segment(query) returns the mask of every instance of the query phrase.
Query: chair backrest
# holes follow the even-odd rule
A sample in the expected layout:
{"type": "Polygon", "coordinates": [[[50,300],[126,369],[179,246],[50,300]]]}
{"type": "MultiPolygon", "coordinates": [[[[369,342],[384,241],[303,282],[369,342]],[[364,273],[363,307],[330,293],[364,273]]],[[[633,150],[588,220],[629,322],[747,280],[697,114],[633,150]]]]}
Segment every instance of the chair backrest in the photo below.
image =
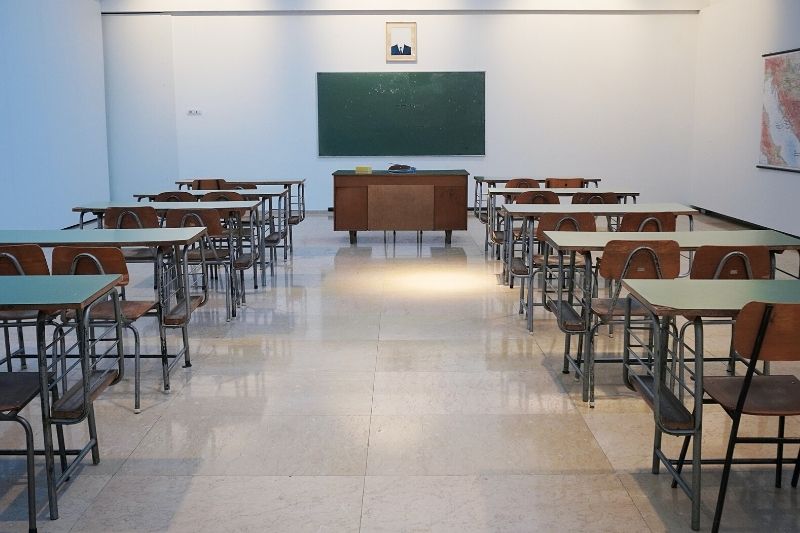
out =
{"type": "Polygon", "coordinates": [[[647,241],[613,240],[608,242],[604,248],[599,268],[600,275],[609,280],[620,280],[624,278],[637,279],[674,279],[680,274],[680,249],[678,243],[672,240],[656,241],[647,241]]]}
{"type": "Polygon", "coordinates": [[[169,191],[167,192],[163,192],[157,195],[154,200],[156,202],[193,202],[198,199],[191,193],[187,191],[169,191]]]}
{"type": "Polygon", "coordinates": [[[514,203],[521,204],[556,204],[560,203],[558,196],[552,191],[526,191],[516,196],[514,203]]]}
{"type": "Polygon", "coordinates": [[[543,240],[543,231],[596,231],[596,225],[595,216],[590,213],[547,213],[540,216],[536,231],[536,236],[537,240],[543,240]]]}
{"type": "Polygon", "coordinates": [[[134,207],[111,207],[105,211],[103,219],[104,227],[114,229],[126,229],[155,228],[159,227],[159,221],[158,216],[154,208],[150,206],[143,205],[134,207]]]}
{"type": "Polygon", "coordinates": [[[202,201],[243,201],[243,197],[240,193],[228,191],[213,191],[203,195],[200,199],[202,201]]]}
{"type": "Polygon", "coordinates": [[[0,246],[0,275],[49,275],[50,271],[44,254],[42,248],[34,244],[16,245],[0,246]]]}
{"type": "Polygon", "coordinates": [[[596,192],[577,192],[572,197],[572,204],[615,204],[619,203],[619,197],[617,193],[613,192],[604,192],[600,193],[596,192]]]}
{"type": "Polygon", "coordinates": [[[196,190],[219,190],[228,188],[226,180],[222,178],[199,178],[193,180],[191,189],[196,190]]]}
{"type": "Polygon", "coordinates": [[[194,227],[206,227],[209,237],[216,238],[224,237],[225,235],[221,222],[219,210],[213,209],[199,209],[195,210],[175,209],[171,209],[167,211],[165,222],[165,226],[169,228],[194,227]]]}
{"type": "Polygon", "coordinates": [[[629,232],[672,232],[676,231],[676,225],[677,215],[674,213],[627,213],[623,215],[618,231],[629,232]]]}
{"type": "Polygon", "coordinates": [[[560,178],[550,177],[545,179],[545,188],[582,188],[586,187],[586,180],[580,177],[560,178]]]}
{"type": "Polygon", "coordinates": [[[509,180],[506,184],[506,188],[539,188],[539,184],[538,181],[532,178],[514,178],[509,180]]]}
{"type": "Polygon", "coordinates": [[[129,276],[126,262],[121,249],[112,247],[67,246],[58,246],[53,249],[52,259],[54,275],[81,275],[114,274],[122,275],[119,285],[127,285],[129,281],[129,276]]]}
{"type": "Polygon", "coordinates": [[[772,268],[769,248],[761,246],[745,246],[741,247],[725,246],[701,246],[695,251],[690,272],[690,278],[697,279],[770,279],[772,268]]]}
{"type": "Polygon", "coordinates": [[[734,329],[734,347],[740,356],[749,359],[754,355],[759,333],[762,329],[762,320],[765,327],[760,350],[757,354],[759,360],[774,361],[795,361],[800,360],[800,351],[798,347],[800,343],[800,304],[769,304],[762,302],[750,302],[742,308],[737,317],[734,329]]]}

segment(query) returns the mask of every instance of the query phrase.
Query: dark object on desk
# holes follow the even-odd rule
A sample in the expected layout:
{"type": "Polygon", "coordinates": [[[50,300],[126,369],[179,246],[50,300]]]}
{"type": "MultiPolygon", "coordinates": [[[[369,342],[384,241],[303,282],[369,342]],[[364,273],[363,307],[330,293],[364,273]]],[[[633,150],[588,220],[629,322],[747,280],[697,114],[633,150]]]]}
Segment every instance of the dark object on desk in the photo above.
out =
{"type": "Polygon", "coordinates": [[[393,164],[388,168],[388,172],[395,173],[414,173],[416,170],[416,168],[408,165],[400,164],[393,164]]]}

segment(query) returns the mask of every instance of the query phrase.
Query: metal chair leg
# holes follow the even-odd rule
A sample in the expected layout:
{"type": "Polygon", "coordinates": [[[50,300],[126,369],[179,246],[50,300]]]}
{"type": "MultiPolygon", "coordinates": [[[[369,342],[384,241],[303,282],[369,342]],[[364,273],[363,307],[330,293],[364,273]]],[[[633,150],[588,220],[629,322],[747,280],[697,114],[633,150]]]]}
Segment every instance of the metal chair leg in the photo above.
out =
{"type": "MultiPolygon", "coordinates": [[[[783,442],[780,440],[777,444],[776,478],[775,483],[775,488],[781,488],[782,480],[783,452],[783,442]]],[[[785,416],[779,416],[778,439],[783,439],[784,438],[785,424],[785,416]]]]}
{"type": "Polygon", "coordinates": [[[739,426],[741,418],[741,413],[733,413],[732,420],[732,426],[722,475],[712,528],[712,533],[716,533],[719,531],[724,504],[732,463],[735,445],[737,439],[739,426]]]}
{"type": "Polygon", "coordinates": [[[35,449],[33,439],[33,431],[28,421],[20,416],[15,416],[13,420],[19,423],[23,428],[25,433],[26,447],[27,485],[28,514],[29,528],[29,533],[34,533],[37,531],[36,522],[36,502],[35,479],[35,449]]]}
{"type": "Polygon", "coordinates": [[[800,478],[800,451],[799,449],[797,460],[795,466],[794,472],[792,477],[791,484],[793,488],[796,488],[798,483],[798,479],[800,478]]]}
{"type": "MultiPolygon", "coordinates": [[[[684,439],[676,468],[677,473],[680,474],[682,471],[691,438],[691,435],[686,435],[684,439]]],[[[677,488],[677,481],[674,477],[671,485],[672,489],[677,488]]]]}

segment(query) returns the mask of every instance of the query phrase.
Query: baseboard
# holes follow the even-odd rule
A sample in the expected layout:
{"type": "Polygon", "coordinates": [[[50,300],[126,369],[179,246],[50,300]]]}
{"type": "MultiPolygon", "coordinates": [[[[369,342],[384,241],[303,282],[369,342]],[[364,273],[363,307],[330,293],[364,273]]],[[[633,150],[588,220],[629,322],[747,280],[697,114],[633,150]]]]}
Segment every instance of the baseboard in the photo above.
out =
{"type": "Polygon", "coordinates": [[[700,206],[691,205],[690,207],[697,209],[702,214],[714,218],[738,224],[751,229],[772,230],[792,237],[799,238],[799,237],[793,234],[783,231],[756,224],[752,222],[740,219],[710,210],[707,209],[700,206]]]}

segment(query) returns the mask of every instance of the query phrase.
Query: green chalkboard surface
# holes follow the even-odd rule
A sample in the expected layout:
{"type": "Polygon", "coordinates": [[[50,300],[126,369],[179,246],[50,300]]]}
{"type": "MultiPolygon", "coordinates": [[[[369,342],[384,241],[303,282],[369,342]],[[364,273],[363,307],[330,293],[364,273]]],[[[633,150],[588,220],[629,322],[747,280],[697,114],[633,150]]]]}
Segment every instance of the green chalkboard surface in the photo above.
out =
{"type": "Polygon", "coordinates": [[[485,72],[385,72],[381,73],[317,73],[319,156],[456,155],[485,155],[485,72]]]}

